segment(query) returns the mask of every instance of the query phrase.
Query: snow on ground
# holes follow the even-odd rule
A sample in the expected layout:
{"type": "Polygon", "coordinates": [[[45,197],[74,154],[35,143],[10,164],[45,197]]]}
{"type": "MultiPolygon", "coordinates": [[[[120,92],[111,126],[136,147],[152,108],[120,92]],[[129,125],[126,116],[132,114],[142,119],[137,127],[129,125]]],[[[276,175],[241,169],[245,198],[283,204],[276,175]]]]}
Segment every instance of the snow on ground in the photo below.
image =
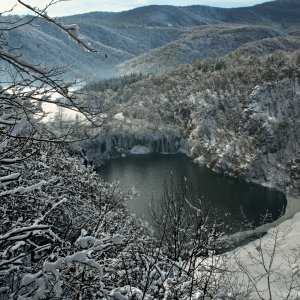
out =
{"type": "Polygon", "coordinates": [[[256,240],[244,246],[238,248],[227,254],[229,258],[229,268],[236,274],[235,283],[239,285],[239,292],[253,289],[250,295],[254,298],[278,300],[287,299],[300,299],[300,208],[300,198],[288,198],[288,205],[286,213],[282,218],[271,224],[276,226],[268,230],[267,234],[256,240]],[[298,211],[292,216],[292,209],[298,211]],[[254,285],[257,287],[253,290],[254,285]],[[289,219],[285,218],[292,217],[289,219]]]}
{"type": "MultiPolygon", "coordinates": [[[[80,118],[81,114],[80,113],[70,109],[66,108],[59,107],[59,106],[53,103],[43,102],[42,105],[43,112],[47,115],[43,118],[43,122],[48,122],[52,120],[53,121],[56,115],[57,116],[58,115],[63,118],[64,121],[71,120],[75,120],[77,116],[78,117],[80,118]]],[[[54,93],[52,94],[51,95],[51,99],[52,101],[56,100],[62,96],[58,93],[54,93]]]]}
{"type": "Polygon", "coordinates": [[[133,147],[129,150],[130,154],[149,154],[151,152],[149,148],[145,146],[139,145],[137,145],[133,147]]]}
{"type": "Polygon", "coordinates": [[[119,112],[121,113],[118,113],[114,115],[114,119],[121,121],[124,121],[125,119],[125,115],[124,117],[123,112],[119,112]]]}

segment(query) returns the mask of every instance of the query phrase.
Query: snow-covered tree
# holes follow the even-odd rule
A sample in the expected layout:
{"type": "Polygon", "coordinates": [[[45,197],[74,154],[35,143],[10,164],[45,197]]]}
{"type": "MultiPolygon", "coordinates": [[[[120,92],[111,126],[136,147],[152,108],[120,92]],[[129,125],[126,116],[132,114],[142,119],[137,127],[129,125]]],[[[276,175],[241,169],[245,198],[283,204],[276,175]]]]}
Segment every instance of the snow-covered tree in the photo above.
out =
{"type": "MultiPolygon", "coordinates": [[[[88,42],[80,36],[76,25],[65,25],[58,20],[49,17],[46,13],[46,8],[42,10],[30,6],[22,0],[18,2],[31,10],[35,16],[0,23],[2,32],[0,54],[2,66],[1,73],[3,80],[0,92],[0,200],[1,204],[0,237],[0,299],[51,299],[55,298],[78,299],[143,299],[172,298],[174,292],[188,299],[191,288],[185,288],[192,276],[178,276],[178,269],[183,267],[168,259],[165,248],[161,248],[155,239],[148,236],[146,227],[138,220],[133,219],[127,212],[124,203],[133,196],[132,191],[122,192],[116,184],[105,183],[88,168],[84,167],[76,158],[71,158],[63,146],[71,140],[78,127],[101,126],[103,121],[103,111],[99,110],[99,106],[88,106],[72,89],[72,83],[65,83],[61,78],[66,69],[62,67],[48,69],[47,66],[34,65],[22,58],[22,50],[6,42],[6,34],[20,27],[31,26],[36,18],[41,18],[56,25],[87,50],[94,51],[88,42]],[[43,120],[43,106],[46,102],[72,110],[81,115],[68,129],[52,126],[43,120]]],[[[55,4],[55,1],[50,1],[49,5],[55,4]]],[[[85,137],[89,132],[83,132],[85,137]]]]}
{"type": "Polygon", "coordinates": [[[77,217],[64,210],[64,214],[58,214],[64,205],[69,206],[70,195],[58,184],[66,170],[66,164],[57,165],[52,171],[58,175],[51,174],[51,166],[45,162],[51,157],[52,163],[62,162],[63,153],[58,146],[70,141],[70,133],[76,130],[77,126],[87,123],[97,126],[94,119],[99,114],[99,110],[93,110],[80,101],[78,95],[72,91],[72,87],[76,82],[64,82],[61,77],[67,69],[63,66],[50,69],[46,66],[32,64],[22,58],[22,50],[16,45],[9,44],[6,39],[8,34],[21,27],[25,27],[29,30],[37,18],[41,18],[56,25],[72,39],[83,46],[87,51],[95,51],[89,42],[79,34],[77,25],[66,25],[57,19],[51,18],[46,13],[47,8],[58,1],[52,1],[43,9],[32,7],[23,1],[19,0],[20,4],[28,8],[34,15],[1,22],[0,27],[1,32],[0,39],[1,84],[0,89],[0,198],[1,206],[0,241],[0,293],[4,298],[15,297],[22,295],[20,299],[40,299],[52,294],[60,295],[62,291],[59,285],[57,272],[75,263],[83,264],[99,271],[100,267],[94,260],[90,258],[86,250],[79,252],[74,249],[70,252],[70,256],[59,257],[63,248],[68,248],[65,244],[78,238],[86,220],[85,215],[69,230],[79,230],[62,236],[62,228],[77,217]],[[42,121],[45,116],[43,109],[43,104],[52,104],[72,110],[81,115],[81,121],[73,125],[64,132],[57,132],[42,121]],[[57,265],[50,263],[49,259],[54,260],[57,255],[57,265]],[[50,193],[49,186],[54,186],[50,193]],[[56,194],[57,186],[60,191],[56,194]]]}

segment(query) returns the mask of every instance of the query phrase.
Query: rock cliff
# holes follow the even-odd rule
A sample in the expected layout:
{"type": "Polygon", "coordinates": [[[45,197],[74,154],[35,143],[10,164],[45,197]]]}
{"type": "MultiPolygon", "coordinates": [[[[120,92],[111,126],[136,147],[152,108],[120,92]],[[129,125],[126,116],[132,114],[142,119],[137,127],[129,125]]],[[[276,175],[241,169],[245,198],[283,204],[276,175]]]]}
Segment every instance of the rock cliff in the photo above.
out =
{"type": "Polygon", "coordinates": [[[249,96],[245,104],[241,106],[233,96],[231,106],[224,109],[216,110],[214,115],[206,114],[203,110],[203,115],[197,118],[198,127],[192,131],[189,141],[193,145],[192,154],[199,163],[203,164],[216,171],[226,173],[245,180],[259,183],[270,187],[274,187],[288,193],[299,194],[300,162],[299,158],[300,140],[300,89],[297,81],[287,79],[276,83],[267,83],[257,86],[249,96]]]}

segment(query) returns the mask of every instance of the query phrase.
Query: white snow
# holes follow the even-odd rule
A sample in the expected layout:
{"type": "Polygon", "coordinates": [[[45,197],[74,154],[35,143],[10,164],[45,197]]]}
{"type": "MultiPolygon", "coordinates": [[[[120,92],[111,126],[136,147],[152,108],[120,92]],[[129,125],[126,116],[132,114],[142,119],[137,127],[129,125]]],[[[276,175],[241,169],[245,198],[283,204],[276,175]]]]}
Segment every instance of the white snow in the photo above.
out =
{"type": "Polygon", "coordinates": [[[78,238],[76,242],[76,244],[80,245],[83,249],[89,248],[90,250],[101,251],[110,246],[113,244],[118,245],[123,243],[124,237],[125,236],[121,235],[118,234],[114,236],[109,238],[103,239],[97,239],[92,236],[83,236],[78,238]]]}
{"type": "Polygon", "coordinates": [[[16,180],[22,175],[19,173],[14,173],[9,175],[1,177],[0,176],[0,181],[1,183],[4,182],[16,180]]]}
{"type": "Polygon", "coordinates": [[[122,112],[120,113],[118,113],[114,115],[114,119],[121,121],[125,120],[125,117],[122,112]]]}
{"type": "Polygon", "coordinates": [[[288,208],[287,215],[282,218],[285,218],[292,213],[291,209],[296,209],[292,206],[297,202],[298,212],[290,219],[283,221],[281,224],[279,219],[276,227],[269,229],[266,235],[242,247],[240,247],[228,254],[230,269],[238,274],[238,281],[245,287],[250,280],[255,282],[257,289],[255,293],[259,293],[262,299],[269,298],[271,293],[272,300],[278,300],[285,299],[290,292],[290,299],[299,299],[300,293],[300,226],[300,216],[299,207],[300,199],[295,199],[289,198],[293,204],[288,208]],[[268,289],[268,280],[270,285],[270,289],[268,289]]]}
{"type": "Polygon", "coordinates": [[[205,163],[205,158],[202,156],[200,156],[194,159],[194,163],[201,165],[204,165],[205,163]]]}
{"type": "Polygon", "coordinates": [[[129,150],[130,155],[131,154],[137,154],[135,155],[144,154],[149,154],[151,152],[149,148],[145,146],[139,145],[137,145],[133,147],[129,150]]]}
{"type": "Polygon", "coordinates": [[[0,193],[0,196],[11,195],[18,193],[22,194],[32,192],[34,190],[40,189],[45,183],[46,185],[46,181],[40,181],[39,183],[26,187],[21,186],[17,188],[12,190],[8,190],[0,193]]]}
{"type": "MultiPolygon", "coordinates": [[[[78,117],[80,119],[84,118],[82,114],[80,112],[76,111],[64,107],[60,107],[57,103],[56,105],[55,102],[59,102],[59,98],[61,98],[60,94],[56,92],[57,93],[45,94],[40,98],[43,100],[43,97],[47,97],[47,101],[51,101],[49,102],[43,102],[41,106],[43,111],[46,115],[41,121],[46,122],[53,121],[54,117],[58,114],[64,119],[62,120],[70,120],[68,121],[74,120],[78,117]],[[54,103],[49,103],[52,102],[54,103]]],[[[74,89],[70,89],[70,92],[74,92],[76,90],[74,89]]]]}
{"type": "Polygon", "coordinates": [[[35,225],[31,226],[13,229],[10,231],[2,235],[0,235],[0,241],[7,240],[13,240],[17,241],[19,240],[23,240],[23,236],[25,233],[25,235],[30,233],[34,234],[36,232],[44,231],[49,229],[49,226],[47,225],[35,225]]]}
{"type": "Polygon", "coordinates": [[[0,124],[7,125],[12,125],[16,124],[16,121],[14,120],[9,120],[9,118],[13,115],[9,114],[2,114],[0,118],[0,124]]]}
{"type": "Polygon", "coordinates": [[[33,282],[35,282],[38,277],[42,275],[42,271],[41,271],[37,273],[33,275],[34,274],[26,274],[22,279],[21,286],[26,286],[32,283],[33,282]]]}
{"type": "Polygon", "coordinates": [[[111,239],[113,243],[117,245],[122,244],[124,240],[124,236],[119,234],[116,235],[111,238],[111,239]]]}
{"type": "Polygon", "coordinates": [[[95,50],[91,45],[89,41],[88,41],[86,37],[79,34],[79,26],[76,24],[67,25],[62,23],[61,21],[56,21],[55,23],[61,27],[64,31],[68,32],[70,38],[72,38],[79,43],[83,45],[85,50],[87,51],[94,52],[95,50]]]}

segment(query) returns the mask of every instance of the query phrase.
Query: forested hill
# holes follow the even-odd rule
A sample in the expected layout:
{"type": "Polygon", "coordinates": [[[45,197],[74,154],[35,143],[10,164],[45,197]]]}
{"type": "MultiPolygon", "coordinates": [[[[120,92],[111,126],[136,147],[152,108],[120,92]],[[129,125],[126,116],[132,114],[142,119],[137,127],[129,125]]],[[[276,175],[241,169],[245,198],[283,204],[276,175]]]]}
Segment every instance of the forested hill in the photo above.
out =
{"type": "MultiPolygon", "coordinates": [[[[81,34],[85,35],[99,52],[83,56],[79,45],[73,43],[56,27],[39,19],[32,25],[25,26],[13,31],[7,32],[7,41],[12,45],[21,46],[24,59],[37,63],[50,66],[59,65],[70,65],[73,70],[69,77],[93,78],[110,77],[116,74],[116,66],[124,62],[169,44],[176,43],[182,44],[182,40],[186,40],[186,35],[192,36],[192,44],[191,51],[179,53],[182,57],[191,57],[192,61],[203,57],[194,54],[203,50],[197,46],[201,43],[199,33],[203,26],[223,24],[244,24],[247,38],[242,41],[237,37],[239,43],[233,43],[233,49],[230,42],[226,47],[232,50],[245,43],[261,40],[262,36],[254,34],[249,37],[249,29],[247,25],[269,26],[269,34],[264,29],[264,37],[269,38],[275,35],[284,35],[288,34],[299,35],[300,4],[298,0],[278,0],[251,7],[226,9],[206,6],[188,6],[184,7],[166,6],[146,6],[118,13],[102,12],[95,12],[61,18],[65,24],[78,24],[81,34]]],[[[2,26],[6,26],[4,21],[15,20],[21,17],[13,16],[5,17],[1,16],[2,26]]],[[[207,45],[208,56],[223,54],[216,53],[207,45]]],[[[179,63],[191,62],[182,58],[179,63]]],[[[231,36],[235,38],[234,27],[231,36]]],[[[243,35],[242,29],[237,35],[243,35]]],[[[184,44],[183,48],[190,47],[184,44]]],[[[207,38],[212,38],[208,33],[207,38]]],[[[171,63],[170,68],[175,64],[171,63]]]]}
{"type": "Polygon", "coordinates": [[[254,23],[265,24],[276,23],[284,26],[292,24],[299,23],[300,3],[298,0],[278,0],[268,2],[250,7],[234,8],[222,8],[198,5],[186,6],[180,7],[164,5],[153,5],[137,8],[131,10],[118,13],[110,13],[96,12],[72,16],[63,18],[67,21],[71,20],[76,21],[88,22],[92,20],[98,24],[117,27],[127,25],[152,26],[164,27],[165,26],[180,26],[186,27],[198,25],[211,24],[223,22],[230,23],[254,23]]]}
{"type": "Polygon", "coordinates": [[[216,24],[218,25],[196,26],[198,27],[187,28],[180,38],[155,49],[126,61],[120,64],[117,69],[120,75],[126,75],[134,73],[139,74],[158,73],[176,67],[181,64],[186,64],[195,62],[196,60],[203,59],[210,57],[223,56],[232,51],[238,49],[245,54],[267,55],[277,50],[292,51],[300,48],[300,37],[288,35],[281,30],[275,29],[271,27],[263,25],[229,24],[216,24]]]}

